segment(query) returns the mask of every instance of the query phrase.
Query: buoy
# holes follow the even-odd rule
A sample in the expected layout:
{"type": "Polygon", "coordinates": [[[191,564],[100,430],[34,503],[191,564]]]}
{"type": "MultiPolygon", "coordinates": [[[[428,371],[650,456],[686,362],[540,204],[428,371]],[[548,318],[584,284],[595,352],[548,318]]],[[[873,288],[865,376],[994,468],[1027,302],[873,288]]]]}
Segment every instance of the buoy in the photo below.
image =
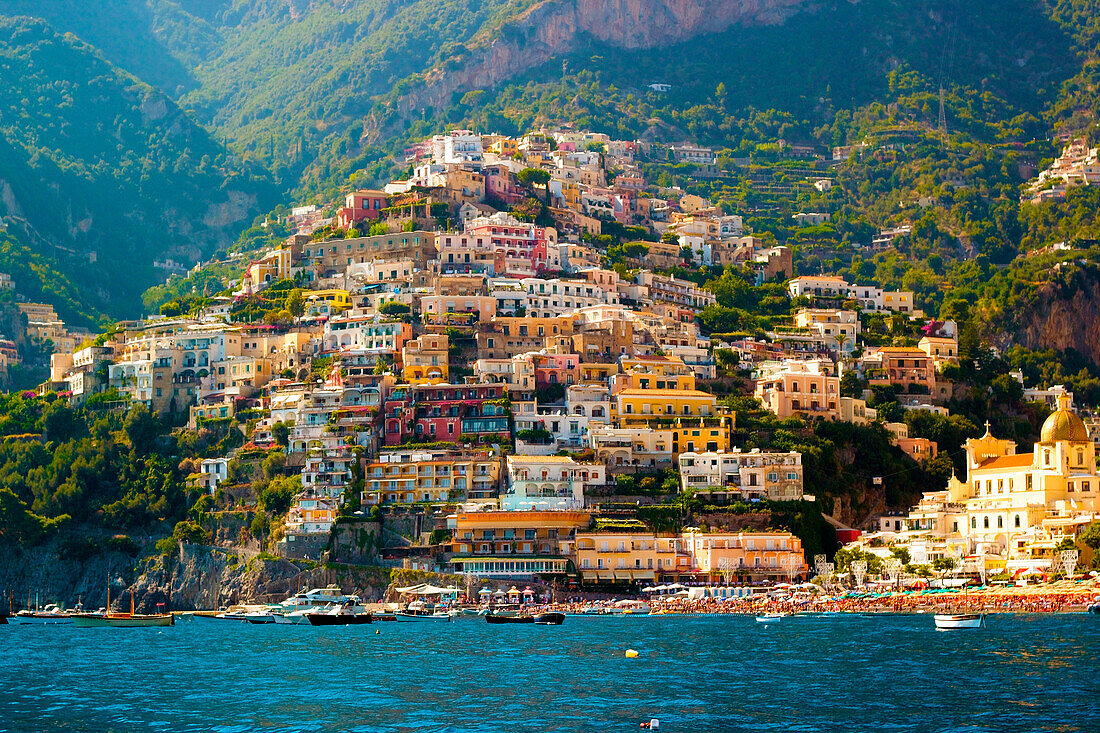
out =
{"type": "Polygon", "coordinates": [[[625,657],[630,658],[634,658],[639,656],[639,654],[636,650],[630,649],[625,650],[625,657]]]}
{"type": "Polygon", "coordinates": [[[381,633],[380,630],[376,630],[376,634],[380,634],[381,633]]]}

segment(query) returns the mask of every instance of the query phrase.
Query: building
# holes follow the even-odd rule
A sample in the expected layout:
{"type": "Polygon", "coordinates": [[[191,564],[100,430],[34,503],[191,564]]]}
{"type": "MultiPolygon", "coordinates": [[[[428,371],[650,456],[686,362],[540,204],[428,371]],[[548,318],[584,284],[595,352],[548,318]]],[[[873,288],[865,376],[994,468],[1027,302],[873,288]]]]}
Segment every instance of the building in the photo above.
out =
{"type": "Polygon", "coordinates": [[[603,486],[606,482],[606,467],[601,464],[579,463],[570,457],[556,456],[529,456],[511,455],[506,457],[506,487],[501,495],[500,504],[502,509],[510,511],[539,509],[558,510],[572,510],[584,508],[584,490],[586,486],[603,486]]]}
{"type": "Polygon", "coordinates": [[[841,277],[819,275],[815,276],[801,276],[791,279],[788,284],[789,291],[792,297],[800,297],[840,299],[847,297],[849,289],[848,282],[841,277]]]}
{"type": "Polygon", "coordinates": [[[499,455],[486,450],[442,450],[407,449],[384,451],[373,461],[364,466],[364,503],[398,503],[476,501],[494,501],[499,491],[502,474],[503,460],[499,455]]]}
{"type": "Polygon", "coordinates": [[[562,578],[572,570],[571,558],[562,552],[562,545],[571,546],[576,532],[589,526],[591,514],[581,511],[478,511],[460,510],[448,519],[448,527],[452,530],[453,539],[447,549],[452,555],[448,563],[456,573],[471,573],[481,578],[492,578],[526,580],[538,578],[562,578]]]}
{"type": "Polygon", "coordinates": [[[764,364],[757,372],[754,396],[761,401],[765,408],[782,418],[798,415],[813,416],[833,420],[839,418],[840,378],[836,366],[826,360],[810,360],[800,361],[792,360],[777,364],[764,364]]]}
{"type": "Polygon", "coordinates": [[[337,210],[336,217],[337,226],[342,229],[352,228],[365,221],[375,221],[379,219],[382,211],[388,204],[388,196],[384,191],[370,190],[364,190],[347,194],[344,207],[337,210]]]}
{"type": "Polygon", "coordinates": [[[456,441],[463,437],[499,436],[506,443],[511,429],[507,405],[507,386],[499,384],[428,384],[395,386],[386,397],[382,414],[384,424],[383,443],[393,447],[409,441],[422,442],[456,441]]]}
{"type": "Polygon", "coordinates": [[[683,489],[715,498],[789,500],[801,499],[803,495],[803,471],[800,452],[762,452],[757,449],[747,452],[735,449],[730,452],[686,452],[679,455],[679,468],[683,489]]]}
{"type": "Polygon", "coordinates": [[[1015,441],[993,437],[988,428],[981,438],[966,440],[966,480],[953,477],[945,490],[926,493],[919,504],[909,512],[906,542],[930,540],[943,554],[979,558],[983,571],[1017,573],[1034,568],[1047,571],[1057,566],[1055,546],[1065,538],[1072,539],[1090,523],[1100,518],[1100,477],[1096,465],[1096,454],[1086,425],[1068,406],[1068,397],[1060,395],[1057,408],[1042,425],[1040,439],[1029,453],[1017,454],[1015,441]]]}
{"type": "Polygon", "coordinates": [[[438,384],[447,382],[449,374],[449,337],[445,334],[428,333],[405,343],[401,350],[402,374],[405,380],[412,384],[438,384]]]}

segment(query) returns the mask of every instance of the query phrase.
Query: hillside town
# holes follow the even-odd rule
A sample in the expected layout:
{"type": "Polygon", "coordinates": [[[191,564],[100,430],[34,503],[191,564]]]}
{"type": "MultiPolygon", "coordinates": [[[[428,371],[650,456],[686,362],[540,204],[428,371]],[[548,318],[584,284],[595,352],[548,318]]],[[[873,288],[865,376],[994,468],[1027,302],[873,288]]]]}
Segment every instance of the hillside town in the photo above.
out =
{"type": "MultiPolygon", "coordinates": [[[[407,518],[414,538],[381,538],[380,557],[399,566],[501,579],[572,578],[587,588],[663,582],[793,580],[814,575],[814,562],[791,527],[713,525],[668,531],[643,520],[647,494],[623,488],[678,476],[666,491],[716,507],[812,505],[814,514],[828,513],[805,488],[802,453],[749,447],[737,437],[738,415],[722,398],[732,378],[746,379],[753,397],[774,417],[882,426],[913,467],[935,460],[940,446],[874,406],[874,387],[891,388],[904,410],[947,415],[961,335],[955,322],[927,319],[910,293],[825,275],[795,275],[791,252],[702,197],[647,181],[635,157],[655,155],[705,168],[715,162],[713,150],[616,140],[597,133],[544,130],[518,138],[458,131],[437,135],[405,151],[410,176],[377,190],[355,190],[335,204],[294,206],[284,219],[292,234],[267,251],[249,253],[228,293],[206,297],[197,307],[122,323],[98,338],[69,334],[48,305],[20,304],[33,329],[56,346],[41,393],[64,393],[72,403],[141,404],[158,413],[180,415],[190,429],[231,436],[225,453],[196,460],[189,481],[226,507],[255,503],[249,484],[261,472],[275,473],[294,488],[288,511],[272,533],[272,550],[289,558],[322,558],[341,525],[387,510],[407,518]],[[770,285],[792,313],[762,331],[704,329],[701,314],[717,305],[716,293],[678,272],[698,265],[727,267],[756,287],[770,285]],[[608,230],[635,239],[620,247],[607,247],[608,230]],[[903,339],[882,340],[882,323],[903,339]]],[[[956,571],[1012,575],[1054,572],[1059,545],[1100,517],[1100,481],[1092,435],[1064,388],[1023,389],[1024,396],[1054,408],[1033,451],[1017,454],[1015,440],[989,433],[966,441],[966,473],[930,490],[906,515],[883,513],[854,528],[831,519],[847,549],[889,558],[903,552],[917,565],[951,564],[956,571]]],[[[823,215],[804,211],[797,223],[813,227],[823,215]]]]}

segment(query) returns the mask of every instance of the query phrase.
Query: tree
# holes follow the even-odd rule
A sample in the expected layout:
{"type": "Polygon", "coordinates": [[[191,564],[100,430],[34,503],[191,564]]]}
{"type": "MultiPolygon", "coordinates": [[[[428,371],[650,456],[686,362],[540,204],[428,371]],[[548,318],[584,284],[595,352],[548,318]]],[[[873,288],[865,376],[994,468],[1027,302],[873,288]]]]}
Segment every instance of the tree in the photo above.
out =
{"type": "Polygon", "coordinates": [[[278,421],[272,425],[272,436],[276,445],[284,448],[288,446],[289,440],[289,427],[284,421],[278,421]]]}
{"type": "Polygon", "coordinates": [[[411,310],[410,306],[397,301],[389,301],[379,306],[378,311],[380,314],[392,316],[401,316],[409,314],[411,310]]]}
{"type": "Polygon", "coordinates": [[[159,425],[156,416],[152,413],[142,404],[138,404],[130,410],[124,422],[123,427],[132,448],[137,455],[144,455],[150,453],[154,449],[159,432],[159,425]]]}
{"type": "Polygon", "coordinates": [[[931,565],[932,570],[940,574],[941,584],[946,575],[956,569],[959,564],[959,559],[952,557],[940,557],[932,560],[931,565]]]}
{"type": "Polygon", "coordinates": [[[840,380],[841,396],[846,397],[858,398],[862,397],[863,391],[867,385],[866,380],[862,379],[856,371],[852,370],[848,370],[843,373],[840,380]]]}
{"type": "Polygon", "coordinates": [[[517,174],[517,178],[521,184],[525,186],[529,189],[533,189],[535,185],[545,187],[544,202],[548,207],[550,203],[549,193],[550,194],[549,184],[551,177],[550,172],[540,169],[527,167],[523,169],[517,174]]]}
{"type": "Polygon", "coordinates": [[[306,303],[302,288],[294,288],[288,294],[285,303],[285,307],[291,314],[295,318],[300,318],[305,312],[306,303]]]}
{"type": "Polygon", "coordinates": [[[1091,522],[1078,537],[1079,542],[1093,551],[1093,558],[1092,563],[1094,567],[1100,564],[1100,520],[1091,522]]]}

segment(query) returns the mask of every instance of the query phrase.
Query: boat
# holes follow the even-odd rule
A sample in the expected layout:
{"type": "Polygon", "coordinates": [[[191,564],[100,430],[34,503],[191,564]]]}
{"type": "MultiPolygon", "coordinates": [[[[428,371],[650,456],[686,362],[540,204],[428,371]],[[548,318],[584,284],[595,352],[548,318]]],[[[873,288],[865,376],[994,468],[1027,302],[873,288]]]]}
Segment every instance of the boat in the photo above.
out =
{"type": "Polygon", "coordinates": [[[535,622],[535,617],[530,615],[504,615],[490,614],[485,617],[488,624],[531,624],[535,622]]]}
{"type": "Polygon", "coordinates": [[[244,620],[251,624],[271,624],[275,623],[275,616],[272,612],[266,611],[255,611],[244,614],[244,620]]]}
{"type": "Polygon", "coordinates": [[[1087,608],[1087,613],[1095,615],[1100,615],[1100,602],[1091,604],[1087,608]]]}
{"type": "Polygon", "coordinates": [[[784,614],[764,614],[756,617],[756,621],[762,623],[766,623],[779,622],[784,618],[784,614]]]}
{"type": "Polygon", "coordinates": [[[390,612],[374,613],[373,615],[373,621],[378,622],[393,622],[397,621],[395,613],[390,612]]]}
{"type": "Polygon", "coordinates": [[[82,613],[73,615],[72,621],[75,626],[81,628],[104,627],[129,628],[150,627],[165,627],[174,625],[174,617],[171,613],[155,614],[139,614],[134,612],[134,601],[133,592],[131,588],[131,609],[129,613],[111,612],[110,607],[110,593],[108,588],[107,606],[105,613],[82,613]]]}
{"type": "Polygon", "coordinates": [[[22,610],[9,617],[8,623],[15,625],[49,625],[72,624],[75,616],[55,604],[49,604],[41,610],[22,610]]]}
{"type": "Polygon", "coordinates": [[[643,601],[631,600],[627,599],[616,602],[608,611],[613,614],[632,615],[647,615],[651,613],[651,606],[643,601]]]}
{"type": "Polygon", "coordinates": [[[934,619],[935,625],[937,629],[952,629],[979,628],[983,626],[984,622],[984,614],[935,614],[934,619]]]}
{"type": "Polygon", "coordinates": [[[308,625],[308,614],[314,611],[311,609],[303,609],[282,613],[272,613],[274,623],[286,625],[308,625]]]}
{"type": "Polygon", "coordinates": [[[356,612],[354,603],[348,602],[324,611],[306,613],[306,618],[311,626],[339,626],[372,624],[372,614],[356,612]]]}
{"type": "Polygon", "coordinates": [[[394,613],[395,620],[399,622],[451,622],[452,618],[450,614],[445,612],[432,612],[398,611],[394,613]]]}
{"type": "Polygon", "coordinates": [[[565,614],[558,612],[548,612],[534,615],[534,623],[537,625],[562,625],[564,622],[565,614]]]}
{"type": "Polygon", "coordinates": [[[353,601],[357,604],[361,601],[357,596],[347,595],[343,593],[339,586],[332,585],[322,588],[314,588],[307,591],[297,593],[289,597],[272,607],[272,612],[287,614],[298,610],[314,611],[330,607],[334,605],[341,605],[349,601],[353,601]]]}

